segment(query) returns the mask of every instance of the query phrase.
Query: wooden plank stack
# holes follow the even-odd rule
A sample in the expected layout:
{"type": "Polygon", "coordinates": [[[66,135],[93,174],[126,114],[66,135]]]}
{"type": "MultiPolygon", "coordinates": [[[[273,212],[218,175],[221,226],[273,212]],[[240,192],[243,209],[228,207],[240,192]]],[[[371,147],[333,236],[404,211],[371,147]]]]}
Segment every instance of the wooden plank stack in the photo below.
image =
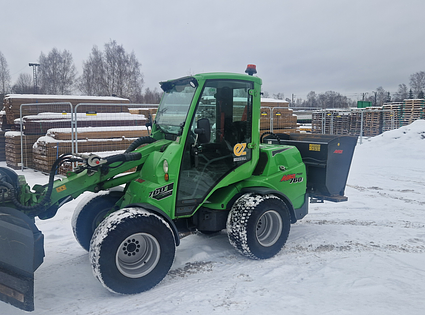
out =
{"type": "Polygon", "coordinates": [[[4,161],[6,160],[5,151],[5,135],[4,137],[5,132],[0,130],[0,161],[4,161]]]}
{"type": "Polygon", "coordinates": [[[77,133],[72,136],[71,132],[71,128],[63,128],[49,129],[46,135],[56,140],[71,140],[77,138],[78,140],[99,139],[128,138],[136,138],[142,136],[148,136],[148,132],[147,127],[143,126],[136,126],[132,127],[125,126],[121,127],[92,127],[78,128],[77,133]]]}
{"type": "Polygon", "coordinates": [[[298,132],[297,116],[294,114],[292,109],[289,109],[289,103],[285,101],[281,100],[267,99],[261,99],[260,124],[260,130],[264,132],[273,130],[273,132],[278,133],[293,133],[298,132]]]}
{"type": "MultiPolygon", "coordinates": [[[[12,125],[15,119],[20,118],[20,109],[22,104],[39,104],[41,105],[23,106],[22,109],[22,115],[25,116],[36,113],[52,111],[52,107],[52,106],[61,107],[61,110],[53,110],[55,112],[60,112],[65,111],[70,112],[70,105],[52,105],[54,104],[47,105],[44,103],[70,103],[74,106],[80,103],[123,104],[127,104],[131,103],[128,99],[115,97],[102,97],[86,96],[64,95],[53,95],[31,94],[7,94],[3,101],[3,110],[6,114],[6,120],[8,124],[12,125]]],[[[83,105],[79,107],[79,112],[84,112],[88,110],[100,112],[115,112],[128,111],[128,108],[121,106],[106,106],[98,105],[95,110],[90,106],[87,107],[83,105]]]]}
{"type": "MultiPolygon", "coordinates": [[[[47,136],[38,138],[38,139],[34,145],[33,150],[33,154],[34,168],[40,171],[48,173],[55,160],[62,154],[72,152],[72,141],[68,140],[57,140],[47,136]]],[[[112,139],[90,139],[78,140],[78,152],[80,153],[89,152],[120,151],[127,149],[128,147],[136,138],[116,138],[112,139]]]]}
{"type": "MultiPolygon", "coordinates": [[[[5,158],[7,166],[8,166],[14,169],[21,169],[21,133],[16,131],[9,131],[5,133],[5,158]]],[[[35,135],[22,135],[23,157],[24,167],[28,167],[30,168],[34,166],[33,162],[32,149],[34,143],[39,136],[35,135]]]]}

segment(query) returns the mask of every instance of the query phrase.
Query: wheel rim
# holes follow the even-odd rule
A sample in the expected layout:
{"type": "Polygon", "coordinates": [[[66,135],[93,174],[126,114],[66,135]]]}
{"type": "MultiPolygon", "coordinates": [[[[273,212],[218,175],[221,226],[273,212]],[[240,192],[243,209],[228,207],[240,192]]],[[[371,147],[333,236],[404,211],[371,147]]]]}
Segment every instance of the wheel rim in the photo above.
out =
{"type": "Polygon", "coordinates": [[[116,265],[119,271],[124,275],[130,278],[138,278],[149,274],[156,266],[159,260],[161,253],[160,246],[156,238],[149,234],[143,233],[137,233],[126,238],[120,245],[116,254],[116,265]]]}
{"type": "Polygon", "coordinates": [[[269,210],[262,215],[257,222],[256,237],[258,241],[261,245],[265,247],[269,247],[275,244],[278,240],[282,232],[283,226],[282,218],[278,212],[274,210],[269,210]]]}

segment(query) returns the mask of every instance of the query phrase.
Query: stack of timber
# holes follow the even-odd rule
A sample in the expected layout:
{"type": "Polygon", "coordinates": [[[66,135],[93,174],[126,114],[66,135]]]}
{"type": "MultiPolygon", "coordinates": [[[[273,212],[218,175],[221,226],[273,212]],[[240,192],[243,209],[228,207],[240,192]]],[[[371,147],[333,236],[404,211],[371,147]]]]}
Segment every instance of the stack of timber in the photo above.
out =
{"type": "Polygon", "coordinates": [[[0,130],[0,161],[5,161],[6,158],[5,153],[5,135],[4,137],[5,132],[0,130]]]}
{"type": "Polygon", "coordinates": [[[405,99],[401,108],[400,122],[400,126],[405,126],[410,124],[416,120],[425,118],[425,99],[405,99]]]}
{"type": "Polygon", "coordinates": [[[401,102],[390,102],[392,103],[387,103],[383,104],[382,109],[382,132],[383,132],[399,128],[400,126],[401,110],[403,103],[401,102]]]}
{"type": "Polygon", "coordinates": [[[149,107],[145,108],[129,108],[129,110],[130,114],[143,115],[147,118],[154,117],[154,116],[157,112],[157,107],[149,107]]]}
{"type": "Polygon", "coordinates": [[[298,127],[297,120],[297,116],[294,114],[292,109],[289,109],[289,103],[283,100],[278,100],[265,98],[261,98],[260,125],[260,130],[263,132],[272,131],[278,133],[292,133],[299,132],[298,127]]]}
{"type": "Polygon", "coordinates": [[[77,104],[86,103],[91,103],[88,105],[82,105],[78,107],[78,112],[96,111],[97,113],[104,112],[128,112],[128,107],[120,105],[114,106],[106,104],[127,104],[131,103],[128,99],[115,97],[77,96],[73,95],[52,95],[30,94],[7,94],[3,101],[3,110],[6,113],[7,123],[12,125],[15,119],[20,118],[21,104],[35,104],[30,106],[22,106],[22,116],[31,115],[42,112],[70,112],[70,107],[69,102],[74,108],[77,104]],[[91,104],[99,104],[94,107],[91,104]]]}
{"type": "MultiPolygon", "coordinates": [[[[133,115],[128,112],[125,113],[79,113],[76,115],[78,128],[83,127],[110,127],[133,126],[145,126],[147,122],[146,116],[140,114],[138,115],[133,115]]],[[[71,128],[71,114],[67,113],[60,114],[54,113],[40,113],[42,114],[27,116],[23,117],[23,130],[25,135],[45,135],[49,129],[58,128],[71,128]]],[[[19,124],[19,119],[15,122],[19,124]]]]}
{"type": "MultiPolygon", "coordinates": [[[[40,171],[48,173],[55,160],[62,154],[72,152],[72,140],[57,140],[47,136],[39,137],[34,145],[33,150],[33,154],[34,168],[40,171]]],[[[88,153],[107,151],[122,151],[128,148],[128,146],[137,138],[129,138],[121,137],[123,138],[103,139],[90,139],[78,140],[78,153],[90,152],[88,153]]],[[[62,173],[67,169],[63,169],[59,171],[62,173]]]]}
{"type": "Polygon", "coordinates": [[[2,110],[0,112],[0,130],[2,130],[4,131],[9,129],[10,127],[7,123],[7,121],[6,112],[2,110]]]}
{"type": "Polygon", "coordinates": [[[56,140],[69,140],[76,139],[80,140],[99,139],[128,138],[137,138],[143,136],[148,136],[148,130],[146,126],[124,126],[122,127],[89,127],[77,128],[74,133],[74,136],[71,132],[71,128],[61,128],[49,129],[46,135],[56,140]]]}
{"type": "Polygon", "coordinates": [[[5,157],[7,166],[8,166],[14,169],[19,169],[22,167],[20,166],[32,168],[34,165],[33,161],[32,148],[34,143],[39,136],[35,135],[22,135],[22,142],[21,141],[21,133],[16,131],[9,131],[4,134],[5,140],[5,157]],[[21,165],[21,143],[22,143],[23,161],[23,165],[21,165]]]}

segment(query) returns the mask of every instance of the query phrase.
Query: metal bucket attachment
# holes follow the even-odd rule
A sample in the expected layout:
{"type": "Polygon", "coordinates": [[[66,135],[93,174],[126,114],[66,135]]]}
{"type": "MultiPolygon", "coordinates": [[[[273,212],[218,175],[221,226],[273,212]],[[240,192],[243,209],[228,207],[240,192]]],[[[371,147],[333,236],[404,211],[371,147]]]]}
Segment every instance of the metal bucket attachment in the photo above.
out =
{"type": "Polygon", "coordinates": [[[44,255],[44,236],[37,228],[32,220],[28,216],[21,212],[12,208],[0,207],[0,300],[26,311],[34,311],[34,271],[40,266],[43,261],[44,255]]]}
{"type": "MultiPolygon", "coordinates": [[[[355,146],[357,142],[357,136],[326,135],[318,134],[276,134],[280,139],[280,144],[296,146],[300,152],[307,169],[307,192],[310,197],[320,200],[327,200],[336,202],[348,200],[344,193],[355,146]]],[[[275,144],[279,143],[272,135],[265,138],[266,142],[271,141],[275,144]]]]}

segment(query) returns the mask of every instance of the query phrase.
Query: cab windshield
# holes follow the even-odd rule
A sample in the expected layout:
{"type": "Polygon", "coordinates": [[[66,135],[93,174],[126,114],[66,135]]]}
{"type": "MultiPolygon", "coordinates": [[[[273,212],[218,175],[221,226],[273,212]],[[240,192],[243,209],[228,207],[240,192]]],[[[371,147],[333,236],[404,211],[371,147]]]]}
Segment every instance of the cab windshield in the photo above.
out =
{"type": "Polygon", "coordinates": [[[197,81],[193,78],[179,79],[181,80],[162,82],[161,87],[164,91],[164,93],[156,115],[155,125],[165,133],[167,133],[179,135],[181,132],[186,120],[187,114],[197,86],[197,81]]]}

